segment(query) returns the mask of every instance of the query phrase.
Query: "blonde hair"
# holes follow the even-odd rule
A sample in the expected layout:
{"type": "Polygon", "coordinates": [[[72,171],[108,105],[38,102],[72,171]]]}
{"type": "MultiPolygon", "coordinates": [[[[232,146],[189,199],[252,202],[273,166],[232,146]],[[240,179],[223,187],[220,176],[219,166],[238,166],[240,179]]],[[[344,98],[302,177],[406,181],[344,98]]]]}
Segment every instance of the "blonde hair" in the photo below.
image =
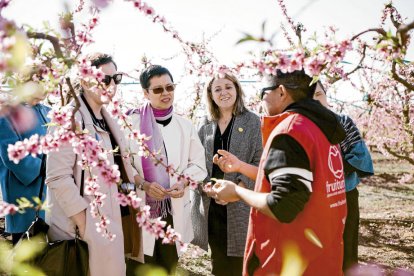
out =
{"type": "Polygon", "coordinates": [[[236,100],[234,104],[232,112],[233,116],[241,115],[246,109],[244,102],[244,92],[241,87],[240,83],[236,77],[230,73],[225,73],[223,74],[215,74],[206,84],[204,89],[204,93],[207,105],[208,113],[210,120],[217,121],[221,117],[221,113],[219,108],[213,99],[212,94],[212,85],[215,80],[220,79],[226,79],[230,81],[234,84],[236,91],[236,100]]]}

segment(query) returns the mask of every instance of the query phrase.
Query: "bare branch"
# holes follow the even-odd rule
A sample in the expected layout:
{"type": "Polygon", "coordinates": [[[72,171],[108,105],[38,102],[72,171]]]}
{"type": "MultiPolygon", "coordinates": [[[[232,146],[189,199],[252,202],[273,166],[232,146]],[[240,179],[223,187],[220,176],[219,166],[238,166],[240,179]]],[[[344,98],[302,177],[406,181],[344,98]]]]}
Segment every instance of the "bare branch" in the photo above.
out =
{"type": "Polygon", "coordinates": [[[388,145],[384,144],[384,147],[388,153],[395,157],[399,159],[405,160],[412,165],[414,165],[414,159],[410,158],[407,152],[405,155],[403,155],[399,154],[391,149],[388,145]]]}
{"type": "Polygon", "coordinates": [[[364,34],[370,32],[376,32],[384,36],[386,36],[386,31],[384,29],[380,28],[372,28],[370,29],[369,29],[359,33],[360,34],[354,35],[351,39],[351,41],[355,40],[355,39],[364,34]]]}
{"type": "Polygon", "coordinates": [[[391,21],[397,30],[400,26],[402,24],[398,22],[395,18],[393,12],[391,12],[390,17],[391,21]]]}
{"type": "Polygon", "coordinates": [[[59,40],[57,37],[49,35],[43,33],[33,32],[28,32],[27,35],[30,38],[38,39],[42,39],[50,41],[54,49],[57,58],[63,58],[63,53],[59,44],[59,40]]]}
{"type": "Polygon", "coordinates": [[[414,21],[412,21],[412,22],[408,24],[404,24],[399,27],[397,32],[402,33],[406,33],[412,29],[414,29],[414,21]]]}
{"type": "Polygon", "coordinates": [[[77,111],[78,111],[80,107],[80,103],[79,99],[78,99],[74,89],[72,85],[69,77],[66,77],[65,79],[67,84],[69,88],[69,92],[73,97],[75,101],[75,106],[71,117],[72,131],[76,132],[76,128],[75,115],[77,111]]]}
{"type": "Polygon", "coordinates": [[[63,95],[63,86],[59,83],[60,98],[61,102],[61,106],[64,106],[65,103],[63,95]]]}
{"type": "MultiPolygon", "coordinates": [[[[362,55],[362,56],[359,62],[355,68],[349,72],[345,74],[346,76],[347,77],[354,73],[358,70],[364,67],[362,65],[366,55],[366,50],[367,46],[365,43],[363,48],[362,55]]],[[[331,81],[331,85],[332,84],[342,79],[342,78],[337,77],[331,81]]]]}
{"type": "Polygon", "coordinates": [[[412,23],[400,25],[398,29],[397,30],[397,36],[400,36],[401,38],[401,42],[404,47],[407,43],[409,38],[409,36],[408,32],[413,29],[414,29],[414,21],[410,22],[412,23]]]}

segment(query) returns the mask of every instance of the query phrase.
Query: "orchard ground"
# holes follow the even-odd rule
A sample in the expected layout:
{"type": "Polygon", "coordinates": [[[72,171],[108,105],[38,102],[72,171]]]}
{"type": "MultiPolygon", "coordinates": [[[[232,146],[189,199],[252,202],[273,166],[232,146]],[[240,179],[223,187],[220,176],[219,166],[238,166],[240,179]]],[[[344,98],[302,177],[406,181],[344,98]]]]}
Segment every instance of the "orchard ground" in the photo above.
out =
{"type": "MultiPolygon", "coordinates": [[[[374,154],[374,164],[376,175],[366,179],[359,185],[361,218],[360,222],[359,245],[359,260],[361,264],[377,264],[385,274],[390,274],[397,269],[405,269],[414,272],[414,183],[399,184],[398,180],[401,175],[414,169],[404,162],[399,162],[394,159],[386,158],[379,154],[374,154]]],[[[211,265],[209,253],[206,252],[198,257],[193,257],[192,253],[194,249],[190,245],[190,250],[180,258],[177,275],[211,275],[211,265]]],[[[4,230],[4,220],[0,219],[0,230],[1,238],[5,239],[4,230]]]]}

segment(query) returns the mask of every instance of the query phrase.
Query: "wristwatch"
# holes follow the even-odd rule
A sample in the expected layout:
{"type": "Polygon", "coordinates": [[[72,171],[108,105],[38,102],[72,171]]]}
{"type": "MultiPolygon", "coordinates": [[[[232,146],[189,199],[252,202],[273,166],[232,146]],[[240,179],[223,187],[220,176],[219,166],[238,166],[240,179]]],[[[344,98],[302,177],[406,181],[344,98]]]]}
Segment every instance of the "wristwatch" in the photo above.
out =
{"type": "Polygon", "coordinates": [[[139,182],[137,186],[138,188],[139,189],[143,191],[144,191],[144,184],[148,181],[145,180],[143,181],[140,183],[139,182]]]}

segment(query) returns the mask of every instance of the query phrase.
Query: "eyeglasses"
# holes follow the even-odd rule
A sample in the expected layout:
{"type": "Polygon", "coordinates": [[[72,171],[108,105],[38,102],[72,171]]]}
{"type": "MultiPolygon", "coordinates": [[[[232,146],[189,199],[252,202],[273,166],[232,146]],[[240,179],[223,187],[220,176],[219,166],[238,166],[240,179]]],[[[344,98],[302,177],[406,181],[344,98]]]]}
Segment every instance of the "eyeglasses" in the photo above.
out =
{"type": "Polygon", "coordinates": [[[261,89],[260,100],[263,100],[265,94],[270,93],[266,91],[271,91],[279,87],[279,85],[275,85],[275,86],[266,87],[261,89]]]}
{"type": "Polygon", "coordinates": [[[115,84],[117,84],[121,83],[122,79],[122,75],[120,72],[119,74],[115,74],[111,76],[109,75],[105,75],[105,76],[102,81],[104,84],[108,86],[111,82],[113,78],[115,84]]]}
{"type": "Polygon", "coordinates": [[[165,91],[164,90],[170,93],[171,91],[172,93],[175,89],[176,84],[175,86],[175,84],[169,84],[164,87],[158,87],[152,88],[148,88],[148,90],[152,90],[154,94],[161,94],[165,91]]]}

